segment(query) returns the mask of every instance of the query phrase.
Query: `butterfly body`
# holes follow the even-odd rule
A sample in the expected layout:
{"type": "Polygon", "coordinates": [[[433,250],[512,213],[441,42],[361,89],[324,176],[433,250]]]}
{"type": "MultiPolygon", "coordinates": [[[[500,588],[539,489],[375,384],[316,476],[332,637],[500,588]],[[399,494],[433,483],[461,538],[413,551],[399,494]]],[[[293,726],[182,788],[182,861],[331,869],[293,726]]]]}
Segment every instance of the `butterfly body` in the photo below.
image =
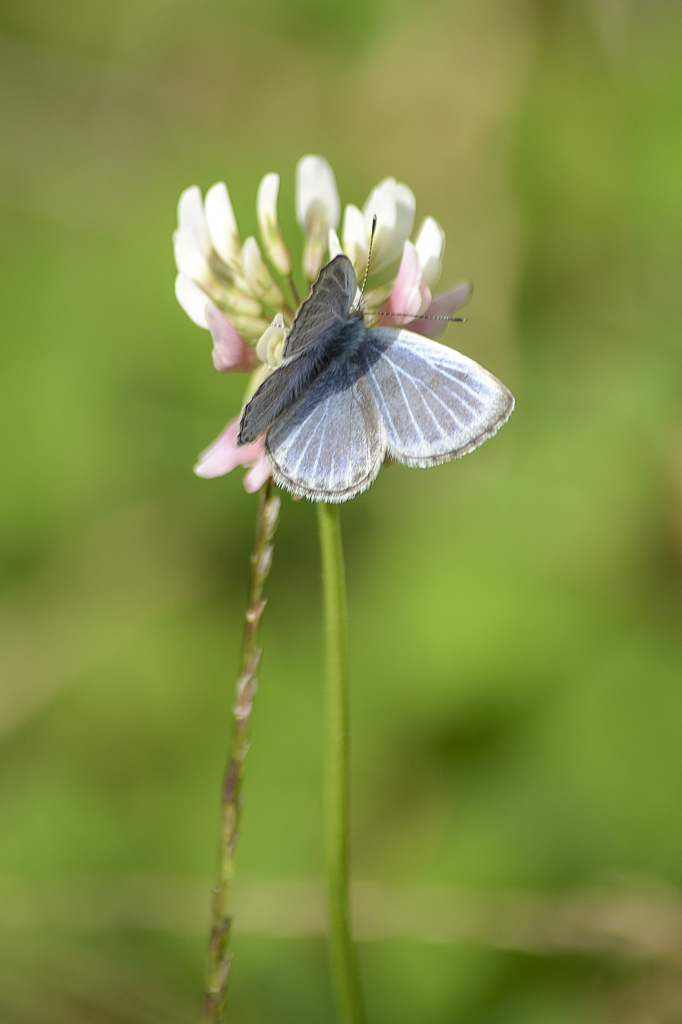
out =
{"type": "Polygon", "coordinates": [[[315,501],[343,502],[371,486],[386,455],[409,466],[432,466],[466,454],[495,433],[513,411],[514,399],[503,384],[467,356],[404,329],[366,326],[360,313],[352,308],[358,286],[351,262],[340,255],[323,268],[309,298],[302,305],[285,343],[282,364],[267,378],[244,409],[237,444],[249,443],[265,433],[265,448],[275,481],[286,489],[315,501]]]}

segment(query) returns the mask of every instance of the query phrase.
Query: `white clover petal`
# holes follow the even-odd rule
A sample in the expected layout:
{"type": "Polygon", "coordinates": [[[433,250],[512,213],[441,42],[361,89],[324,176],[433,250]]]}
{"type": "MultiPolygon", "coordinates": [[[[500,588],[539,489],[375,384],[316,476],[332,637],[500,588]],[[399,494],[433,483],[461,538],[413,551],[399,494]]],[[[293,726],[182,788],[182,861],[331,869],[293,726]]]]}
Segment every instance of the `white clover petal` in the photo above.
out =
{"type": "Polygon", "coordinates": [[[321,220],[323,224],[323,233],[325,237],[329,228],[337,229],[340,217],[340,199],[333,171],[328,162],[319,156],[307,155],[298,162],[296,170],[296,211],[298,223],[309,234],[315,220],[321,220]]]}
{"type": "Polygon", "coordinates": [[[328,239],[329,259],[332,260],[337,256],[343,253],[343,249],[337,233],[335,229],[331,228],[330,227],[328,239]]]}
{"type": "Polygon", "coordinates": [[[364,273],[367,259],[368,247],[368,237],[366,229],[364,216],[358,207],[350,204],[345,207],[342,235],[344,251],[351,261],[358,277],[364,273]]]}
{"type": "Polygon", "coordinates": [[[277,204],[280,181],[280,176],[275,173],[269,173],[264,176],[259,185],[257,196],[257,212],[259,224],[273,225],[278,223],[277,204]]]}
{"type": "Polygon", "coordinates": [[[241,266],[244,277],[250,289],[257,295],[270,286],[271,277],[262,258],[257,240],[251,235],[243,244],[241,258],[241,266]]]}
{"type": "Polygon", "coordinates": [[[317,229],[310,234],[307,239],[304,247],[303,258],[303,269],[306,279],[310,282],[314,282],[318,276],[324,261],[324,257],[328,241],[327,237],[324,232],[324,225],[318,221],[317,229]]]}
{"type": "Polygon", "coordinates": [[[373,244],[371,268],[373,273],[393,263],[401,254],[405,242],[412,231],[416,205],[415,197],[408,187],[392,178],[386,178],[371,193],[363,209],[367,237],[371,232],[373,217],[377,215],[377,226],[373,244]]]}
{"type": "Polygon", "coordinates": [[[241,247],[238,228],[227,188],[224,182],[218,182],[209,189],[205,198],[205,217],[212,246],[224,262],[231,264],[238,264],[240,259],[241,247]]]}
{"type": "Polygon", "coordinates": [[[384,283],[364,292],[364,304],[368,310],[372,310],[381,307],[391,294],[394,285],[395,279],[391,279],[384,283]]]}
{"type": "Polygon", "coordinates": [[[211,277],[208,263],[193,226],[187,225],[177,229],[173,236],[174,256],[178,271],[194,281],[203,284],[207,284],[211,277]]]}
{"type": "Polygon", "coordinates": [[[440,277],[442,266],[442,259],[445,246],[445,234],[441,226],[431,217],[427,217],[422,224],[415,243],[415,247],[420,261],[425,282],[432,290],[440,277]]]}
{"type": "Polygon", "coordinates": [[[224,287],[220,296],[223,305],[228,308],[231,312],[256,317],[261,316],[263,311],[261,303],[251,295],[242,290],[236,288],[224,287]]]}
{"type": "Polygon", "coordinates": [[[206,308],[209,303],[209,298],[196,283],[181,272],[175,279],[175,295],[181,307],[194,323],[203,328],[208,330],[208,323],[206,317],[206,308]]]}
{"type": "Polygon", "coordinates": [[[284,300],[281,291],[275,283],[265,262],[262,257],[257,240],[252,236],[245,240],[242,248],[241,259],[242,272],[251,291],[257,296],[272,306],[281,306],[284,300]]]}
{"type": "Polygon", "coordinates": [[[273,322],[265,331],[258,342],[256,349],[258,357],[263,363],[272,368],[276,367],[281,362],[281,354],[286,337],[287,329],[282,314],[278,313],[273,322]]]}
{"type": "Polygon", "coordinates": [[[267,321],[262,317],[255,317],[234,313],[230,313],[229,318],[236,330],[246,339],[250,341],[254,341],[260,337],[268,325],[267,321]]]}
{"type": "Polygon", "coordinates": [[[260,231],[266,253],[278,271],[285,277],[289,277],[293,271],[291,258],[285,244],[278,219],[277,204],[280,181],[279,175],[275,173],[269,173],[263,178],[258,189],[257,200],[257,214],[260,231]]]}
{"type": "Polygon", "coordinates": [[[178,225],[180,229],[191,227],[194,231],[204,254],[208,256],[211,250],[211,240],[208,229],[201,192],[198,186],[192,186],[183,191],[180,197],[177,210],[178,220],[178,225]]]}

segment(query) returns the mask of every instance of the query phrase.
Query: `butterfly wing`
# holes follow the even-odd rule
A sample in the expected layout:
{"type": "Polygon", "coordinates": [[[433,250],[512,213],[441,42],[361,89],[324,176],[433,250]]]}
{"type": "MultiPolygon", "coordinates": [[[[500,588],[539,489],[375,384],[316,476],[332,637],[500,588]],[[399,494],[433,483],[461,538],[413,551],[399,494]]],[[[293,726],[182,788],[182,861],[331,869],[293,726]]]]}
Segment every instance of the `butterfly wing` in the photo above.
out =
{"type": "Polygon", "coordinates": [[[329,348],[333,346],[348,319],[349,311],[357,289],[355,272],[348,258],[341,255],[322,268],[308,299],[302,304],[283,348],[283,363],[263,382],[244,409],[237,444],[241,445],[253,442],[270,427],[277,417],[294,402],[316,377],[326,360],[329,348]]]}
{"type": "Polygon", "coordinates": [[[405,330],[376,327],[368,330],[362,353],[363,373],[375,399],[386,432],[388,454],[397,461],[410,466],[427,467],[467,454],[493,435],[506,422],[514,408],[514,397],[499,380],[474,361],[450,348],[405,330]]]}
{"type": "Polygon", "coordinates": [[[386,450],[386,436],[373,391],[363,376],[361,366],[356,362],[340,362],[325,370],[295,403],[280,416],[266,434],[265,445],[276,483],[297,495],[304,496],[311,500],[337,503],[348,500],[369,487],[379,472],[386,450]]]}
{"type": "Polygon", "coordinates": [[[357,280],[351,261],[342,253],[322,268],[309,296],[302,305],[296,317],[283,349],[283,358],[286,359],[313,344],[318,347],[326,341],[329,336],[334,336],[347,318],[357,290],[357,280]]]}
{"type": "Polygon", "coordinates": [[[243,410],[237,444],[242,445],[251,443],[261,436],[281,413],[296,400],[315,373],[317,361],[312,353],[301,352],[289,361],[275,369],[263,382],[243,410]]]}

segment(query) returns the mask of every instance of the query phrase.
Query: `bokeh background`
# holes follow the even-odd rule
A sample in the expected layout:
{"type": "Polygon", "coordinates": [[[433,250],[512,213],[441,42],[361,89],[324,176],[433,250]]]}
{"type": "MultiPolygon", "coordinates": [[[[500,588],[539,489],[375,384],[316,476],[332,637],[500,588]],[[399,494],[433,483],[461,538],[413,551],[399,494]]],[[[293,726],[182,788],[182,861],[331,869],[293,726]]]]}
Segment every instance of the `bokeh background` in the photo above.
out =
{"type": "MultiPolygon", "coordinates": [[[[370,491],[343,508],[350,599],[353,736],[353,874],[364,884],[361,964],[371,1024],[570,1024],[671,1024],[682,1020],[682,148],[682,10],[669,0],[238,0],[2,0],[0,7],[0,248],[2,480],[0,487],[0,1018],[8,1024],[147,1024],[196,1020],[201,993],[208,891],[216,860],[219,788],[228,742],[256,500],[244,492],[239,472],[212,482],[192,476],[193,460],[239,408],[244,381],[212,371],[209,339],[174,303],[171,237],[180,190],[227,180],[244,237],[255,231],[255,192],[264,172],[281,172],[280,219],[300,261],[301,243],[293,212],[294,167],[301,154],[322,153],[334,166],[343,201],[359,203],[389,174],[414,188],[420,217],[433,214],[448,233],[443,286],[471,277],[476,287],[467,325],[451,325],[445,338],[502,377],[517,396],[517,412],[497,438],[463,461],[427,471],[387,468],[370,491]]],[[[321,868],[321,676],[320,597],[314,509],[284,497],[262,638],[264,653],[247,776],[238,869],[231,1018],[237,1024],[321,1024],[335,1019],[316,895],[321,868]]]]}

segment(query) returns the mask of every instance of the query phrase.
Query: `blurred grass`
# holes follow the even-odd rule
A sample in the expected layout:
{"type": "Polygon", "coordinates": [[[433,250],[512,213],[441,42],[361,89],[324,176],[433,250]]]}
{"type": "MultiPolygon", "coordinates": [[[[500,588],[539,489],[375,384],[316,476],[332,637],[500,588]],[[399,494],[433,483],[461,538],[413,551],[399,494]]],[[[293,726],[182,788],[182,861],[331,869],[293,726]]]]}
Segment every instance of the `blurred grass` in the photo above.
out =
{"type": "MultiPolygon", "coordinates": [[[[282,173],[281,213],[287,236],[294,239],[293,166],[303,152],[320,152],[333,162],[344,201],[361,202],[380,177],[391,174],[412,185],[421,215],[435,214],[448,233],[443,285],[471,276],[477,288],[468,323],[447,338],[510,383],[519,404],[509,427],[472,458],[425,473],[392,467],[344,512],[350,588],[354,733],[354,869],[362,879],[562,891],[627,872],[682,886],[682,696],[682,437],[680,351],[682,245],[680,11],[665,0],[576,0],[408,5],[395,0],[339,6],[310,1],[241,3],[5,0],[0,9],[0,177],[3,483],[0,495],[0,874],[27,883],[140,873],[210,878],[215,858],[218,801],[255,506],[236,475],[208,483],[191,476],[192,461],[238,408],[242,382],[212,373],[207,339],[174,305],[170,240],[177,197],[185,185],[227,179],[244,235],[254,230],[256,184],[268,169],[282,173]]],[[[263,632],[265,651],[247,779],[239,870],[244,878],[316,876],[321,864],[319,583],[313,509],[285,500],[263,632]]],[[[669,973],[574,956],[538,958],[465,946],[438,948],[394,939],[362,947],[371,1021],[675,1022],[682,1015],[680,985],[669,973]]],[[[203,941],[153,932],[81,938],[39,931],[3,942],[0,1016],[15,1022],[190,1020],[198,1003],[203,967],[203,941]]],[[[233,1007],[235,1022],[333,1020],[321,941],[236,934],[233,1007]]]]}

